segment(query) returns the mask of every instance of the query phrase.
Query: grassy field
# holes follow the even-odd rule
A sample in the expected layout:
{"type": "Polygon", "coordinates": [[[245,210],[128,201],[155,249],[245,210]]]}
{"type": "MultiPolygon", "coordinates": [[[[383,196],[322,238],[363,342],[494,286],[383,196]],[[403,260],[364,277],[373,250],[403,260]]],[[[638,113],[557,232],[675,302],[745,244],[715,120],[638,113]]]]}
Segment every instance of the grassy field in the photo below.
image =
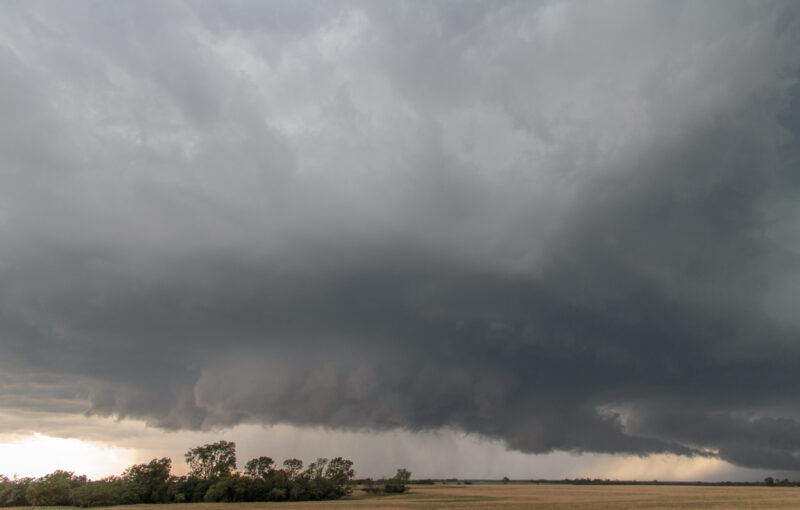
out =
{"type": "Polygon", "coordinates": [[[351,497],[336,501],[281,503],[257,503],[144,505],[115,507],[115,510],[263,510],[350,509],[433,509],[446,508],[469,509],[515,509],[546,508],[611,509],[622,508],[651,509],[684,508],[702,509],[719,508],[733,509],[742,508],[756,509],[800,508],[800,488],[788,487],[703,487],[681,486],[590,486],[511,484],[489,484],[413,486],[410,493],[388,496],[366,496],[357,489],[351,497]]]}

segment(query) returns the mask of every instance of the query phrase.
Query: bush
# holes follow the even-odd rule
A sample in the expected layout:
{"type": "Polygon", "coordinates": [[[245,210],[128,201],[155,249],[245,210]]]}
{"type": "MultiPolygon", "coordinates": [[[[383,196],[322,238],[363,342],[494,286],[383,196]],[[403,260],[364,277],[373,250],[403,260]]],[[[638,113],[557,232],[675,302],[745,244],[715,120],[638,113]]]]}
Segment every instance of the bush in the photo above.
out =
{"type": "Polygon", "coordinates": [[[400,482],[390,480],[384,485],[383,490],[386,493],[404,493],[407,489],[406,485],[400,482]]]}
{"type": "Polygon", "coordinates": [[[170,479],[171,459],[167,458],[153,459],[149,464],[140,464],[129,467],[125,472],[122,477],[125,483],[130,489],[135,496],[135,503],[163,503],[169,501],[170,497],[167,483],[170,479]]]}
{"type": "Polygon", "coordinates": [[[403,468],[400,468],[392,479],[388,480],[384,486],[384,492],[389,493],[403,493],[408,489],[406,484],[408,484],[412,474],[407,470],[403,468]]]}
{"type": "Polygon", "coordinates": [[[26,498],[26,493],[29,486],[33,480],[30,478],[25,478],[17,479],[12,481],[4,477],[0,477],[0,505],[5,506],[28,506],[29,502],[26,498]]]}
{"type": "Polygon", "coordinates": [[[282,501],[286,499],[286,495],[287,493],[286,489],[282,488],[273,488],[269,493],[268,499],[271,501],[282,501]]]}
{"type": "Polygon", "coordinates": [[[122,480],[113,478],[109,479],[87,483],[72,490],[71,497],[73,505],[82,507],[107,506],[130,504],[135,503],[137,499],[135,494],[122,480]]]}
{"type": "Polygon", "coordinates": [[[248,484],[248,479],[236,474],[237,475],[228,476],[221,478],[208,489],[204,497],[204,502],[242,502],[247,500],[248,484]]]}
{"type": "Polygon", "coordinates": [[[202,502],[205,495],[212,484],[209,480],[203,480],[193,476],[184,476],[177,478],[173,478],[170,485],[171,499],[176,502],[202,502]]]}
{"type": "Polygon", "coordinates": [[[35,506],[66,506],[72,504],[71,495],[71,491],[87,483],[85,477],[75,477],[72,472],[62,471],[59,470],[36,480],[28,485],[25,495],[28,502],[35,506]]]}

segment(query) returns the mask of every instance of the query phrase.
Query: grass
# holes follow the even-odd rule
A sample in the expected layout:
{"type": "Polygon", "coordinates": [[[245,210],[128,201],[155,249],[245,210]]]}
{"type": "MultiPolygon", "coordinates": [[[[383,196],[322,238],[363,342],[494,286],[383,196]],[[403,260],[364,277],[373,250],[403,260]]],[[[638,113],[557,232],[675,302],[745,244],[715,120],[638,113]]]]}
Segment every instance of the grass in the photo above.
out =
{"type": "MultiPolygon", "coordinates": [[[[458,509],[615,509],[619,508],[654,509],[680,508],[703,509],[739,509],[752,508],[767,509],[800,508],[800,487],[734,487],[650,486],[590,486],[519,484],[513,483],[507,485],[495,484],[411,486],[411,491],[405,494],[378,496],[366,495],[357,489],[352,497],[334,501],[279,503],[210,503],[122,506],[113,508],[121,510],[318,510],[330,508],[341,509],[380,509],[389,510],[453,508],[458,509]]],[[[51,510],[69,507],[37,507],[37,510],[51,510]]]]}

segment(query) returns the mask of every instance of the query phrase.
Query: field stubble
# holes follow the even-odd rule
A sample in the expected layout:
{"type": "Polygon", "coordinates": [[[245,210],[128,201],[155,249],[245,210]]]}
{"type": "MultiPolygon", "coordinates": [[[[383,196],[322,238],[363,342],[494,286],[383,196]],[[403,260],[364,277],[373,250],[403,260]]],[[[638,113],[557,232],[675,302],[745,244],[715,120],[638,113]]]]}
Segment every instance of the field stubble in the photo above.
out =
{"type": "Polygon", "coordinates": [[[356,488],[352,497],[333,501],[280,503],[210,503],[120,506],[114,510],[274,510],[364,509],[373,508],[387,510],[455,508],[460,509],[534,509],[538,508],[559,509],[609,509],[626,508],[649,509],[685,508],[702,509],[791,509],[800,508],[800,487],[741,487],[629,485],[601,486],[585,486],[511,483],[506,485],[494,484],[412,486],[407,494],[384,496],[368,496],[356,488]]]}

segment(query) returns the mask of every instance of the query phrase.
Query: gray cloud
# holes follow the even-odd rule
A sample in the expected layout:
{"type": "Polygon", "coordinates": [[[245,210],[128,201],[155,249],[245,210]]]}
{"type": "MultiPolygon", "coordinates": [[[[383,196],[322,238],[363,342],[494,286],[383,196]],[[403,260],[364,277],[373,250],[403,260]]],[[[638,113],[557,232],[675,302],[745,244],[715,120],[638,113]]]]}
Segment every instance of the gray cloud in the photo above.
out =
{"type": "Polygon", "coordinates": [[[73,402],[88,402],[89,413],[146,419],[156,427],[197,429],[251,422],[317,425],[361,430],[454,428],[486,435],[524,452],[575,451],[715,455],[744,467],[800,469],[794,390],[800,326],[791,308],[798,295],[798,183],[800,14],[793,3],[491,3],[313,4],[139,2],[125,5],[8,3],[0,25],[0,131],[0,365],[11,382],[0,381],[4,408],[73,410],[73,402]]]}

